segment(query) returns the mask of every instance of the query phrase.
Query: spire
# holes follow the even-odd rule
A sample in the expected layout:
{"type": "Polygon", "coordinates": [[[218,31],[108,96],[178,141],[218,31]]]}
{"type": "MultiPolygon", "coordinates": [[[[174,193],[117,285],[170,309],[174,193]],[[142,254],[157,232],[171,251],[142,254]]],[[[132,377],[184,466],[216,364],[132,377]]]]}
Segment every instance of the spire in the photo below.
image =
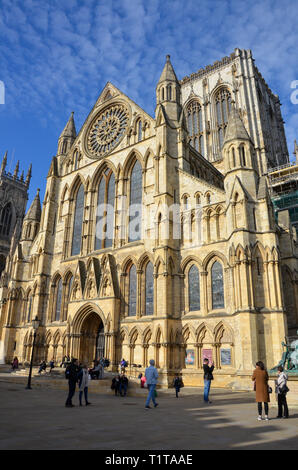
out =
{"type": "Polygon", "coordinates": [[[76,130],[74,120],[74,112],[71,112],[70,118],[69,119],[65,127],[60,136],[60,140],[62,138],[68,137],[74,139],[76,138],[76,130]]]}
{"type": "Polygon", "coordinates": [[[73,114],[75,113],[73,111],[67,123],[58,140],[58,154],[66,154],[71,147],[76,137],[76,131],[73,114]]]}
{"type": "Polygon", "coordinates": [[[173,67],[170,60],[170,55],[167,55],[166,58],[166,62],[159,80],[158,85],[163,82],[166,81],[172,81],[177,82],[179,83],[173,67]]]}
{"type": "Polygon", "coordinates": [[[37,193],[26,215],[24,220],[28,220],[28,219],[40,222],[41,216],[41,207],[40,198],[39,194],[40,190],[38,187],[37,192],[37,193]]]}
{"type": "Polygon", "coordinates": [[[31,178],[32,172],[32,162],[29,167],[25,182],[26,185],[29,186],[31,178]]]}
{"type": "Polygon", "coordinates": [[[17,179],[19,170],[19,159],[17,162],[13,176],[14,179],[17,179]]]}
{"type": "Polygon", "coordinates": [[[225,133],[224,144],[230,141],[235,140],[247,140],[251,141],[251,140],[246,130],[242,120],[240,117],[239,113],[235,106],[235,102],[232,102],[231,109],[229,114],[227,127],[225,133]]]}
{"type": "Polygon", "coordinates": [[[170,56],[167,55],[165,64],[161,75],[156,87],[156,102],[157,106],[156,110],[156,119],[158,119],[160,115],[161,111],[161,104],[164,108],[164,112],[171,127],[178,127],[178,122],[180,117],[181,109],[180,99],[181,95],[180,84],[178,80],[173,67],[170,60],[170,56]]]}
{"type": "Polygon", "coordinates": [[[1,165],[0,174],[3,174],[5,170],[7,163],[7,151],[6,151],[1,165]]]}

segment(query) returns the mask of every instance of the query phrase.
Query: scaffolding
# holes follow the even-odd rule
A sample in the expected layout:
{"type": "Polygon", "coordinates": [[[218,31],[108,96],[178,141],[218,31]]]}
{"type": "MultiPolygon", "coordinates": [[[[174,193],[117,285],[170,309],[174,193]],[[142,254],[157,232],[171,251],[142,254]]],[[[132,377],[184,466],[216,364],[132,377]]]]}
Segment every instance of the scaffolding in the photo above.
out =
{"type": "Polygon", "coordinates": [[[298,235],[298,164],[295,162],[273,168],[268,174],[268,177],[270,188],[271,197],[275,213],[276,219],[279,211],[288,210],[292,225],[295,227],[298,235]]]}

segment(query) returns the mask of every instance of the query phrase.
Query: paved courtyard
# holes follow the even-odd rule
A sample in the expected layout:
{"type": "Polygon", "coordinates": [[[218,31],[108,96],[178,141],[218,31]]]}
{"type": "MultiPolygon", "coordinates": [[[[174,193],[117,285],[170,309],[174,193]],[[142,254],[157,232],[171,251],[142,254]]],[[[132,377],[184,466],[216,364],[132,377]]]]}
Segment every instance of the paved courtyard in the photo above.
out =
{"type": "MultiPolygon", "coordinates": [[[[202,389],[182,389],[181,398],[176,399],[172,390],[161,393],[157,400],[160,406],[155,409],[145,410],[143,397],[132,397],[122,398],[107,394],[90,394],[89,398],[92,403],[90,407],[77,407],[70,409],[64,407],[66,395],[65,391],[38,387],[28,390],[24,390],[24,384],[0,379],[0,414],[1,418],[0,439],[0,449],[60,449],[153,450],[226,449],[280,449],[285,450],[298,449],[298,410],[290,410],[291,416],[289,420],[275,420],[276,408],[271,407],[270,414],[272,419],[268,422],[256,420],[256,406],[253,392],[234,392],[216,389],[211,392],[212,405],[205,405],[202,401],[202,389]]],[[[73,401],[78,406],[78,393],[73,401]]]]}

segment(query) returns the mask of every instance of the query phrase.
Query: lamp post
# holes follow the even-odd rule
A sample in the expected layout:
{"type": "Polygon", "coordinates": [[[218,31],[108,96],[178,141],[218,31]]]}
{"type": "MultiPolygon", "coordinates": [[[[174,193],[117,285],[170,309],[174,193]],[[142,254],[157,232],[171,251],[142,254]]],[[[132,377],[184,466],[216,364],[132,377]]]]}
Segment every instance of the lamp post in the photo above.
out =
{"type": "Polygon", "coordinates": [[[31,389],[31,380],[33,363],[34,351],[35,344],[37,331],[38,327],[39,327],[40,321],[36,316],[34,320],[32,321],[32,325],[34,332],[32,350],[31,357],[30,368],[27,386],[26,389],[31,389]]]}

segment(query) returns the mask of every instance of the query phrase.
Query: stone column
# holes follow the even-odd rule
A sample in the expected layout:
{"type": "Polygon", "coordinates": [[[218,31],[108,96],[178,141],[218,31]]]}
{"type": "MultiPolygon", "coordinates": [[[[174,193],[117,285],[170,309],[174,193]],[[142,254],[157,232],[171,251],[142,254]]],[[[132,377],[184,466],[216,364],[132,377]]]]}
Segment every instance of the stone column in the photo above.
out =
{"type": "Polygon", "coordinates": [[[208,272],[206,271],[202,271],[200,274],[201,277],[202,275],[203,294],[202,299],[202,313],[208,313],[209,308],[208,307],[208,295],[207,278],[208,272]]]}

